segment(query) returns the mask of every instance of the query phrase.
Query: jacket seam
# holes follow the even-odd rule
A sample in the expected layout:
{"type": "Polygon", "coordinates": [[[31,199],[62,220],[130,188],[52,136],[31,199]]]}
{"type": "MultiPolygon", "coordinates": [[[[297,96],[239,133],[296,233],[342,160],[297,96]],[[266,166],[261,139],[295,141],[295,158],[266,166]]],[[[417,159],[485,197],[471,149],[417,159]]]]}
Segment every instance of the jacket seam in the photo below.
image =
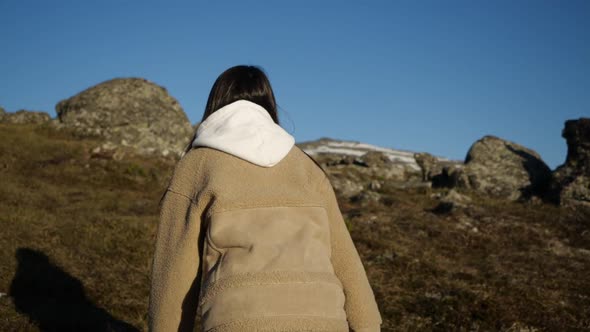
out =
{"type": "Polygon", "coordinates": [[[259,275],[273,275],[277,273],[288,273],[286,276],[293,274],[287,272],[293,272],[297,275],[310,277],[310,279],[304,280],[289,279],[275,281],[260,280],[247,281],[243,283],[231,285],[231,281],[241,275],[253,275],[253,273],[240,273],[222,277],[213,281],[204,291],[203,297],[199,300],[199,306],[200,306],[208,302],[216,294],[226,289],[230,289],[236,287],[263,287],[272,285],[299,284],[328,284],[336,286],[343,290],[342,283],[335,274],[327,272],[315,272],[310,273],[307,271],[273,270],[272,271],[260,272],[256,273],[259,275]]]}
{"type": "MultiPolygon", "coordinates": [[[[331,281],[323,280],[309,280],[307,281],[295,281],[273,282],[263,282],[248,284],[243,284],[226,288],[222,288],[221,290],[215,290],[212,296],[207,294],[213,290],[213,286],[209,285],[209,286],[205,291],[201,300],[198,305],[202,306],[210,302],[217,293],[234,288],[260,288],[272,286],[288,285],[311,284],[317,285],[318,284],[324,284],[339,287],[342,291],[343,285],[331,281]]],[[[214,281],[218,285],[217,281],[223,279],[219,279],[214,281]]]]}
{"type": "Polygon", "coordinates": [[[171,192],[180,196],[187,198],[191,203],[192,204],[196,204],[195,200],[191,197],[187,195],[177,191],[170,188],[168,188],[167,191],[171,192]]]}
{"type": "Polygon", "coordinates": [[[253,321],[262,318],[285,317],[309,317],[320,318],[328,320],[336,320],[348,323],[348,320],[335,316],[320,315],[298,314],[280,314],[278,315],[259,315],[252,317],[248,317],[227,321],[210,328],[206,331],[215,331],[215,330],[238,322],[245,321],[253,321]]]}
{"type": "Polygon", "coordinates": [[[324,205],[318,204],[283,204],[285,205],[277,204],[263,204],[261,205],[255,205],[240,207],[225,209],[216,211],[211,213],[209,216],[210,217],[217,214],[222,213],[242,210],[262,208],[276,208],[299,207],[315,207],[322,208],[327,211],[326,207],[324,205]]]}
{"type": "MultiPolygon", "coordinates": [[[[212,223],[208,223],[208,226],[206,232],[206,236],[209,247],[213,250],[217,252],[218,252],[222,257],[224,253],[222,252],[221,248],[218,248],[216,244],[213,243],[210,233],[210,224],[212,223]]],[[[220,258],[221,260],[221,257],[220,258]]]]}

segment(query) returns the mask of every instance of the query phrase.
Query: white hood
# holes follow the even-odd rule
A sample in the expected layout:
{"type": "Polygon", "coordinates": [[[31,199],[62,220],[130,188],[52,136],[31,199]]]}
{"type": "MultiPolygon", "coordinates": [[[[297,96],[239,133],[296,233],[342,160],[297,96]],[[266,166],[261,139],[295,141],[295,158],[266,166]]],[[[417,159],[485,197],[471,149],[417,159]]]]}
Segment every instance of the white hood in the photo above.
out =
{"type": "Polygon", "coordinates": [[[210,115],[198,126],[195,138],[192,143],[192,147],[201,146],[211,147],[223,151],[260,166],[269,167],[276,165],[287,155],[295,143],[295,139],[280,126],[275,123],[270,115],[261,105],[245,100],[238,100],[217,110],[210,115]]]}

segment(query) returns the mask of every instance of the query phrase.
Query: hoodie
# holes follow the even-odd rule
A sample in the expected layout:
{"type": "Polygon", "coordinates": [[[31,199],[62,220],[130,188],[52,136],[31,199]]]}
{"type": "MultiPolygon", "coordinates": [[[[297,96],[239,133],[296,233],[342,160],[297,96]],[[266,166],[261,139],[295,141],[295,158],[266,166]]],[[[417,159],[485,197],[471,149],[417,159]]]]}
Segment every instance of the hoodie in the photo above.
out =
{"type": "Polygon", "coordinates": [[[161,204],[152,264],[148,319],[149,331],[192,331],[197,315],[204,332],[255,331],[299,331],[378,332],[382,321],[376,301],[361,260],[343,219],[335,193],[326,174],[301,150],[294,143],[294,138],[273,122],[265,109],[251,102],[241,100],[219,109],[200,124],[192,145],[198,147],[187,152],[177,164],[161,204]]]}
{"type": "Polygon", "coordinates": [[[275,123],[270,115],[261,105],[245,100],[238,100],[221,108],[210,115],[198,126],[196,138],[192,142],[193,147],[202,146],[214,148],[263,167],[272,167],[282,160],[294,145],[295,141],[294,137],[285,131],[282,127],[275,123]]]}

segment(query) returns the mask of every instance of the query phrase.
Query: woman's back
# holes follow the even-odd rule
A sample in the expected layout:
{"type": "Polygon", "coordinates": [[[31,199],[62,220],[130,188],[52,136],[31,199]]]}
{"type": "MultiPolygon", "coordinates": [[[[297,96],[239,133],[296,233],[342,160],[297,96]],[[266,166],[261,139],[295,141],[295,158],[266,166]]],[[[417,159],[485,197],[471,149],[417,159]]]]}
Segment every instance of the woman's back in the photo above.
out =
{"type": "MultiPolygon", "coordinates": [[[[238,322],[244,331],[277,324],[279,318],[284,327],[305,327],[330,326],[329,330],[348,331],[344,306],[345,298],[340,280],[335,275],[330,259],[331,253],[329,221],[320,185],[325,184],[324,173],[295,145],[290,153],[279,163],[271,168],[263,168],[216,150],[207,148],[196,149],[185,157],[187,163],[195,159],[191,164],[200,166],[192,171],[187,170],[199,183],[192,188],[199,188],[195,195],[199,207],[206,210],[192,212],[204,215],[204,230],[207,234],[204,242],[200,302],[202,313],[206,318],[203,322],[205,331],[216,326],[223,326],[241,317],[252,317],[238,322]],[[307,326],[304,319],[311,321],[307,326]]],[[[184,192],[189,197],[194,193],[184,192]]]]}
{"type": "Polygon", "coordinates": [[[177,165],[162,202],[152,270],[152,289],[150,295],[149,325],[151,331],[191,330],[197,308],[202,315],[203,331],[348,331],[349,327],[356,331],[379,331],[381,318],[361,261],[342,218],[334,191],[327,176],[315,162],[294,144],[294,138],[283,130],[260,105],[247,100],[238,100],[221,108],[200,124],[190,149],[177,165]]]}

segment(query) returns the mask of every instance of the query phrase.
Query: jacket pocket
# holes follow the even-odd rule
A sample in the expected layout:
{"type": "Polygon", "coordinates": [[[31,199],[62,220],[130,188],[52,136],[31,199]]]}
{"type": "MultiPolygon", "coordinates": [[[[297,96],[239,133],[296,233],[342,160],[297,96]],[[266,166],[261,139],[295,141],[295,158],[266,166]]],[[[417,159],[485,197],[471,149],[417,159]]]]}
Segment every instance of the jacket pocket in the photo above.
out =
{"type": "Polygon", "coordinates": [[[208,270],[206,274],[213,281],[236,274],[285,270],[334,273],[330,258],[331,254],[329,225],[326,210],[320,206],[282,206],[280,207],[262,207],[246,208],[215,213],[210,218],[207,233],[207,243],[211,250],[208,251],[207,264],[208,270]]]}
{"type": "Polygon", "coordinates": [[[223,250],[215,246],[210,236],[211,228],[211,223],[209,222],[206,229],[202,267],[203,269],[202,273],[203,277],[202,281],[201,294],[206,290],[211,283],[218,279],[217,275],[220,270],[220,266],[222,262],[223,254],[223,250]]]}

